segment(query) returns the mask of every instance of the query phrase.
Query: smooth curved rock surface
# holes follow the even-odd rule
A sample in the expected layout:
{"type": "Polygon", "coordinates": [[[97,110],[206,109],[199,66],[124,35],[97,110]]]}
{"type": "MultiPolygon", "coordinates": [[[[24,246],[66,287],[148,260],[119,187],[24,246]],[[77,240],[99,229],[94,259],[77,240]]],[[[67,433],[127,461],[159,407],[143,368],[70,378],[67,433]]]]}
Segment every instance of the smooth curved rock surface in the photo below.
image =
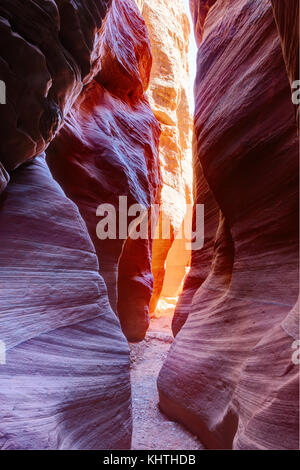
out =
{"type": "Polygon", "coordinates": [[[0,449],[130,449],[131,437],[131,402],[128,346],[120,328],[119,322],[110,307],[105,284],[98,271],[98,263],[94,248],[76,206],[68,199],[50,174],[43,155],[33,162],[19,168],[12,173],[10,182],[0,201],[0,283],[1,287],[0,308],[0,338],[6,345],[6,364],[0,365],[1,386],[0,397],[0,449]]]}
{"type": "MultiPolygon", "coordinates": [[[[290,87],[282,54],[280,40],[274,19],[271,3],[245,0],[217,0],[196,25],[196,34],[201,41],[197,61],[195,129],[196,135],[194,158],[197,187],[196,202],[208,201],[205,208],[208,230],[203,250],[192,254],[192,267],[179,308],[181,313],[174,322],[176,337],[158,380],[161,408],[166,414],[183,423],[197,435],[208,448],[263,449],[298,449],[298,422],[297,406],[299,395],[297,378],[298,368],[292,361],[292,339],[283,326],[291,321],[289,313],[298,297],[298,143],[290,87]],[[204,173],[199,172],[199,163],[204,173]]],[[[194,2],[196,11],[201,12],[203,2],[194,2]]]]}
{"type": "Polygon", "coordinates": [[[262,449],[266,448],[275,449],[279,447],[283,449],[299,449],[299,443],[299,392],[299,367],[293,357],[296,348],[295,341],[299,350],[299,304],[298,302],[280,325],[274,326],[253,349],[252,353],[244,366],[242,376],[235,393],[234,400],[239,408],[239,423],[234,442],[234,448],[240,450],[252,448],[262,449]]]}
{"type": "Polygon", "coordinates": [[[0,78],[5,82],[7,90],[7,105],[1,106],[0,151],[0,160],[8,172],[12,170],[22,163],[42,153],[63,123],[63,118],[70,110],[85,83],[97,73],[101,44],[99,40],[100,29],[111,0],[88,0],[84,2],[77,0],[27,0],[24,4],[23,0],[2,0],[0,7],[0,78]]]}
{"type": "MultiPolygon", "coordinates": [[[[138,203],[148,210],[151,204],[159,202],[161,181],[158,160],[159,125],[150,108],[145,92],[149,82],[151,66],[151,57],[150,44],[146,27],[134,0],[113,1],[106,18],[100,38],[101,48],[99,73],[83,91],[67,117],[63,129],[48,150],[47,155],[51,171],[66,193],[77,205],[85,221],[98,255],[100,271],[105,280],[113,309],[118,313],[123,330],[130,341],[137,341],[143,339],[149,324],[149,303],[153,286],[153,277],[151,271],[152,240],[131,240],[126,233],[123,239],[119,238],[117,229],[116,239],[100,240],[96,232],[97,225],[101,219],[96,213],[98,206],[103,203],[112,205],[116,209],[117,220],[128,211],[119,207],[119,196],[127,196],[127,206],[138,203]]],[[[127,229],[131,219],[128,217],[127,229]]]]}

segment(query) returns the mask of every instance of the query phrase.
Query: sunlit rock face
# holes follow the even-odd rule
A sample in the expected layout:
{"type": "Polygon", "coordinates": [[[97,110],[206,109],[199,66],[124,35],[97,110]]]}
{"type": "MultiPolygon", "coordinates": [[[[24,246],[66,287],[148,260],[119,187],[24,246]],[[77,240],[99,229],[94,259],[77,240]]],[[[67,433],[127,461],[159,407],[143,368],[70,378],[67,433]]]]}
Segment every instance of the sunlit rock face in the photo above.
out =
{"type": "Polygon", "coordinates": [[[98,255],[100,272],[105,279],[111,304],[120,319],[123,330],[130,341],[137,341],[143,339],[149,324],[149,304],[153,286],[153,277],[151,271],[152,243],[151,236],[146,240],[131,240],[126,234],[123,238],[119,237],[119,216],[125,216],[130,205],[138,203],[149,210],[151,205],[159,202],[161,181],[158,161],[159,125],[151,110],[145,92],[148,86],[152,60],[149,40],[146,26],[134,1],[130,0],[113,2],[104,23],[102,33],[99,38],[101,44],[100,71],[79,97],[72,110],[66,118],[64,127],[47,152],[48,160],[52,173],[68,195],[77,205],[85,221],[98,255]],[[115,238],[100,240],[96,229],[101,219],[96,213],[99,204],[111,204],[116,209],[117,231],[115,238]],[[127,196],[127,207],[119,208],[119,196],[127,196]]]}
{"type": "Polygon", "coordinates": [[[199,46],[197,62],[194,161],[197,203],[205,203],[205,243],[203,249],[192,253],[192,267],[176,311],[173,326],[176,337],[158,380],[161,408],[170,416],[180,421],[197,434],[208,448],[261,449],[298,449],[298,367],[293,359],[298,331],[298,309],[294,307],[298,294],[298,142],[290,87],[282,52],[281,43],[270,2],[243,0],[228,1],[218,0],[200,17],[202,2],[194,2],[194,17],[199,46]]]}
{"type": "Polygon", "coordinates": [[[161,224],[163,216],[170,226],[170,236],[165,239],[158,228],[153,245],[153,254],[152,269],[154,277],[154,289],[150,305],[151,313],[155,312],[159,297],[174,297],[178,295],[190,259],[189,252],[185,245],[186,240],[174,241],[175,236],[181,227],[186,210],[186,204],[192,203],[192,154],[191,150],[192,130],[192,120],[189,101],[190,89],[188,62],[188,55],[190,28],[189,21],[184,9],[183,0],[176,0],[171,2],[167,0],[139,0],[137,2],[147,26],[151,42],[153,61],[148,92],[147,92],[152,110],[160,123],[162,132],[160,140],[159,155],[161,172],[163,183],[161,195],[161,224]],[[168,259],[168,253],[173,245],[173,250],[168,259]]]}

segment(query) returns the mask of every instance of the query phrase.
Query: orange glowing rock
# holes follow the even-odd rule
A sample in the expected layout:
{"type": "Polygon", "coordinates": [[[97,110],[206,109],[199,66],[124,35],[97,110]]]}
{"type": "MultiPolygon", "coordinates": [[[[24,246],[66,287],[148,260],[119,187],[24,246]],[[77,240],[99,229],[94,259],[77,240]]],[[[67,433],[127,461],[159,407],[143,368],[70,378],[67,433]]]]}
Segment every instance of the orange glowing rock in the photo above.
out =
{"type": "Polygon", "coordinates": [[[182,224],[186,211],[186,204],[192,203],[192,153],[191,149],[192,131],[192,119],[189,100],[190,92],[190,82],[188,62],[188,55],[190,28],[189,21],[184,9],[183,0],[137,0],[148,29],[151,43],[153,59],[149,88],[147,92],[152,109],[161,126],[162,132],[160,140],[159,155],[161,172],[163,183],[161,194],[161,215],[168,219],[171,227],[171,238],[164,240],[161,236],[153,242],[153,254],[152,269],[154,277],[154,289],[150,305],[150,313],[154,314],[160,297],[177,296],[188,266],[190,257],[189,250],[185,248],[184,240],[180,243],[175,242],[175,247],[172,254],[168,255],[176,235],[182,224]]]}

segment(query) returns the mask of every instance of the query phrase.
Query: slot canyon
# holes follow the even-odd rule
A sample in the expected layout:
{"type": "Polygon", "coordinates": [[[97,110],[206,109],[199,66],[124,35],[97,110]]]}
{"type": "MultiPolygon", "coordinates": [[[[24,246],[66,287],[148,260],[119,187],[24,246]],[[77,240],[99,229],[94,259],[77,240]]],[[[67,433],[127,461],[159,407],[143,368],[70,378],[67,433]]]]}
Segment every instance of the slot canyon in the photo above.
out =
{"type": "Polygon", "coordinates": [[[299,2],[295,0],[49,0],[0,0],[0,83],[5,84],[0,110],[0,450],[182,449],[288,450],[299,449],[299,309],[298,305],[299,213],[299,175],[298,105],[293,96],[299,79],[299,2]],[[204,207],[204,224],[198,224],[197,207],[204,207]],[[115,224],[115,236],[100,234],[115,224]],[[164,222],[170,229],[167,237],[163,232],[164,222]],[[137,236],[144,225],[147,236],[137,236]]]}

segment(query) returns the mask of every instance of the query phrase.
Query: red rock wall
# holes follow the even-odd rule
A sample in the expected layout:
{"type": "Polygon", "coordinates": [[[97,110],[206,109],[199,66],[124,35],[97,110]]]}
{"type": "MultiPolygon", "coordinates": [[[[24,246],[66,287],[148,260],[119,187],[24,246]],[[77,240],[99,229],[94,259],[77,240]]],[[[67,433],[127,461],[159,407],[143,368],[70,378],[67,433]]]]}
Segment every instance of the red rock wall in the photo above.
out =
{"type": "Polygon", "coordinates": [[[295,80],[299,79],[299,2],[296,0],[288,0],[288,2],[284,3],[279,0],[271,0],[275,19],[281,39],[284,59],[286,64],[288,74],[291,85],[295,80]]]}
{"type": "MultiPolygon", "coordinates": [[[[292,89],[295,90],[293,86],[295,81],[299,80],[299,4],[298,0],[289,0],[285,3],[279,0],[271,0],[275,19],[281,40],[284,60],[286,64],[288,75],[292,89]]],[[[297,105],[297,118],[299,121],[299,105],[297,105]]]]}
{"type": "Polygon", "coordinates": [[[99,34],[110,0],[100,0],[96,3],[92,0],[88,0],[84,2],[67,0],[48,0],[41,2],[30,0],[26,1],[26,7],[22,0],[2,0],[0,7],[0,54],[1,58],[0,67],[1,78],[7,85],[7,105],[1,106],[0,159],[9,172],[23,162],[42,153],[63,123],[63,118],[70,110],[74,101],[82,89],[83,83],[87,83],[96,72],[99,65],[99,34]]]}
{"type": "Polygon", "coordinates": [[[298,335],[298,312],[293,307],[297,299],[298,283],[298,142],[290,88],[271,3],[251,0],[216,1],[201,13],[205,3],[195,0],[193,10],[201,14],[194,16],[199,45],[197,62],[194,158],[197,202],[205,204],[205,243],[203,249],[192,253],[192,268],[174,318],[174,330],[177,335],[158,379],[161,409],[170,416],[180,421],[197,434],[208,448],[259,449],[298,449],[298,367],[292,362],[293,344],[298,335]]]}
{"type": "Polygon", "coordinates": [[[139,202],[147,207],[159,197],[160,180],[157,162],[157,150],[160,130],[143,92],[148,84],[151,65],[151,54],[145,25],[133,1],[55,0],[37,1],[2,0],[0,8],[0,77],[7,85],[7,105],[1,105],[0,140],[0,312],[0,340],[6,344],[6,364],[0,364],[1,385],[0,398],[0,449],[129,449],[131,442],[131,397],[129,371],[129,350],[118,319],[111,307],[117,305],[116,292],[119,258],[124,264],[123,274],[128,288],[119,288],[119,314],[125,332],[134,339],[143,337],[148,324],[148,305],[152,290],[151,243],[140,244],[125,242],[100,243],[96,236],[96,209],[102,202],[116,204],[119,195],[128,195],[128,203],[139,202]],[[57,140],[47,150],[47,159],[64,192],[49,172],[43,152],[55,136],[57,140]],[[139,289],[142,293],[136,305],[129,297],[139,289]],[[130,319],[137,314],[134,326],[130,319]],[[131,300],[132,312],[128,311],[131,300]]]}
{"type": "Polygon", "coordinates": [[[1,198],[0,223],[0,284],[1,288],[0,307],[0,339],[6,343],[6,364],[0,364],[0,449],[98,449],[131,448],[131,400],[128,347],[117,320],[109,305],[105,284],[98,272],[98,263],[94,248],[76,206],[68,199],[52,177],[45,162],[45,158],[41,156],[28,165],[23,165],[12,173],[10,183],[1,198]]]}
{"type": "Polygon", "coordinates": [[[138,240],[110,239],[100,240],[96,233],[97,224],[101,219],[96,216],[97,207],[103,203],[110,203],[116,208],[118,221],[119,217],[119,196],[126,196],[128,207],[132,204],[139,203],[149,210],[151,203],[159,203],[160,181],[158,158],[159,126],[152,112],[145,94],[149,81],[151,66],[151,51],[146,27],[134,0],[123,0],[118,2],[113,2],[106,19],[100,39],[101,43],[100,70],[91,83],[84,90],[66,119],[64,127],[47,152],[49,165],[54,176],[71,199],[76,203],[86,223],[98,255],[100,271],[104,278],[107,286],[111,305],[119,315],[123,330],[130,341],[137,341],[143,339],[149,324],[149,303],[153,286],[153,277],[151,272],[152,240],[138,240]]]}

